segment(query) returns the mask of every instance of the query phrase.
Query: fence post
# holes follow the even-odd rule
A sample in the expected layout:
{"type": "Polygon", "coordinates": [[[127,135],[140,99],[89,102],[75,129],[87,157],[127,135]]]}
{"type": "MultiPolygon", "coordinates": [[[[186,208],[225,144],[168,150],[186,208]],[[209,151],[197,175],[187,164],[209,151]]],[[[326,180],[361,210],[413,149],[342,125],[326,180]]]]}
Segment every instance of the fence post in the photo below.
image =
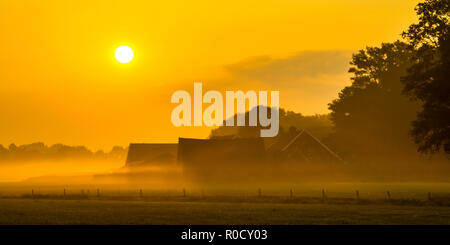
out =
{"type": "Polygon", "coordinates": [[[322,201],[325,202],[327,198],[326,195],[325,189],[322,189],[322,201]]]}
{"type": "Polygon", "coordinates": [[[186,197],[186,189],[183,189],[183,197],[186,197]]]}
{"type": "Polygon", "coordinates": [[[141,188],[140,191],[140,197],[143,197],[143,192],[141,188]]]}
{"type": "Polygon", "coordinates": [[[391,199],[391,195],[389,191],[387,191],[386,196],[387,196],[387,200],[390,201],[391,199]]]}
{"type": "Polygon", "coordinates": [[[31,192],[31,197],[34,198],[34,189],[32,189],[31,192]]]}
{"type": "Polygon", "coordinates": [[[66,190],[65,187],[63,193],[65,194],[63,194],[65,198],[66,196],[66,190]]]}
{"type": "Polygon", "coordinates": [[[262,195],[262,191],[260,187],[258,190],[258,197],[261,197],[262,195]]]}
{"type": "Polygon", "coordinates": [[[98,187],[97,190],[97,197],[100,197],[100,191],[98,187]]]}
{"type": "Polygon", "coordinates": [[[431,201],[432,200],[432,196],[431,192],[428,192],[428,201],[431,201]]]}
{"type": "Polygon", "coordinates": [[[359,201],[359,190],[356,190],[356,200],[359,201]]]}
{"type": "Polygon", "coordinates": [[[292,200],[293,196],[293,191],[294,190],[290,189],[290,197],[292,200]]]}

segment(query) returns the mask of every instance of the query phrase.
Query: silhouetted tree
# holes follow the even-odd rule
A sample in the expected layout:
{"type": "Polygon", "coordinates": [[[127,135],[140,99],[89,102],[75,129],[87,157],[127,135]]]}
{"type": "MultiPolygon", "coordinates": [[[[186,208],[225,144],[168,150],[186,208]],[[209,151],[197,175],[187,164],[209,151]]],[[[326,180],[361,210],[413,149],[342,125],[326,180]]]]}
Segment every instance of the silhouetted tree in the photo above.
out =
{"type": "Polygon", "coordinates": [[[417,5],[416,10],[419,17],[419,22],[410,26],[408,30],[402,34],[418,52],[414,57],[414,65],[408,70],[408,74],[403,80],[405,85],[404,92],[409,95],[412,99],[423,102],[421,111],[417,114],[417,119],[413,122],[411,131],[420,152],[431,153],[438,151],[443,148],[446,153],[450,155],[450,42],[449,25],[450,17],[449,0],[428,0],[417,5]]]}
{"type": "Polygon", "coordinates": [[[352,160],[370,159],[374,161],[378,160],[382,157],[391,157],[407,147],[409,126],[418,108],[416,104],[408,100],[406,96],[402,95],[403,86],[400,81],[401,77],[405,75],[408,68],[411,64],[410,60],[414,52],[412,48],[406,43],[398,41],[394,43],[384,43],[379,47],[368,47],[353,55],[349,72],[353,74],[351,86],[345,87],[339,94],[339,98],[329,104],[331,120],[334,125],[334,134],[325,141],[339,150],[341,154],[352,160]]]}

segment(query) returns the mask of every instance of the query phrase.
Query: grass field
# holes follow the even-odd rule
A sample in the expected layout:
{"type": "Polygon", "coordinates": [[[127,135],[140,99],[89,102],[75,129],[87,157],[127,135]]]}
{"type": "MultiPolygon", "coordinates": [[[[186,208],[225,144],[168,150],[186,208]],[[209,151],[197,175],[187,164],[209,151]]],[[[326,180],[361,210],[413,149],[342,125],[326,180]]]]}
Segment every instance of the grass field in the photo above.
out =
{"type": "Polygon", "coordinates": [[[312,202],[308,203],[292,202],[237,200],[230,202],[222,202],[218,200],[159,200],[155,201],[143,200],[127,200],[95,199],[83,200],[39,199],[17,198],[2,198],[0,202],[0,224],[450,224],[450,206],[445,206],[390,203],[380,202],[360,202],[356,203],[331,201],[327,203],[312,202]]]}
{"type": "Polygon", "coordinates": [[[319,184],[304,184],[296,186],[270,186],[239,188],[235,187],[229,190],[209,188],[205,189],[183,188],[168,190],[141,189],[137,186],[96,186],[90,185],[74,186],[45,186],[0,184],[0,224],[184,224],[335,224],[450,224],[450,183],[321,183],[319,184]]]}

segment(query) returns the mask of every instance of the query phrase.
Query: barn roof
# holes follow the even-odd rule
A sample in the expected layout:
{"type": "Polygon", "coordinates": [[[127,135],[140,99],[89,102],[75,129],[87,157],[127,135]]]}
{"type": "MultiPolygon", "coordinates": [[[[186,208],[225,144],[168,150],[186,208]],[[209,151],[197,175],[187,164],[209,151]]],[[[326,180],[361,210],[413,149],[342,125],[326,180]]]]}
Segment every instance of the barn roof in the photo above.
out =
{"type": "Polygon", "coordinates": [[[348,163],[344,160],[337,154],[315,137],[306,130],[301,130],[288,144],[281,148],[281,154],[287,156],[291,156],[298,157],[315,161],[328,161],[332,160],[332,161],[346,164],[348,163]]]}
{"type": "Polygon", "coordinates": [[[237,138],[231,139],[227,138],[213,139],[199,139],[179,138],[178,159],[179,162],[187,163],[216,162],[225,162],[229,163],[247,161],[254,161],[259,159],[264,156],[265,152],[263,138],[237,138]]]}
{"type": "Polygon", "coordinates": [[[177,144],[164,144],[142,143],[130,143],[126,163],[127,166],[147,165],[156,164],[175,163],[177,156],[177,144]]]}

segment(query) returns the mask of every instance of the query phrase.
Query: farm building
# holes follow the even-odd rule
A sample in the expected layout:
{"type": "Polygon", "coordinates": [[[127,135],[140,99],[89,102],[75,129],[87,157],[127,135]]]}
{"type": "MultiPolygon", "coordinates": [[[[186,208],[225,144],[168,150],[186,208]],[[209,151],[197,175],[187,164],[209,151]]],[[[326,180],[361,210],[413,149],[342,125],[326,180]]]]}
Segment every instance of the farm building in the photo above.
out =
{"type": "Polygon", "coordinates": [[[287,141],[280,141],[268,146],[267,151],[269,156],[283,162],[298,163],[342,163],[347,164],[343,159],[310,133],[305,130],[302,130],[293,137],[287,141]]]}
{"type": "Polygon", "coordinates": [[[265,160],[265,152],[264,143],[262,138],[232,138],[210,139],[194,139],[180,138],[178,146],[178,161],[183,168],[184,175],[191,179],[201,182],[216,183],[220,182],[224,183],[247,179],[249,175],[256,173],[250,169],[257,169],[265,160]]]}
{"type": "Polygon", "coordinates": [[[333,163],[346,163],[339,156],[313,136],[306,131],[302,130],[292,136],[269,145],[265,145],[264,138],[249,138],[223,137],[208,139],[179,138],[178,144],[130,144],[126,165],[127,167],[147,166],[165,164],[179,165],[182,169],[183,174],[198,180],[211,181],[228,180],[232,177],[239,179],[246,178],[257,175],[262,172],[272,172],[277,170],[285,163],[301,166],[301,164],[315,164],[317,165],[333,163]]]}
{"type": "Polygon", "coordinates": [[[224,139],[196,139],[180,138],[178,146],[178,162],[184,165],[200,165],[216,163],[237,164],[254,161],[258,161],[264,158],[265,152],[264,143],[262,138],[246,138],[224,139]]]}
{"type": "Polygon", "coordinates": [[[143,166],[155,165],[164,164],[175,164],[177,159],[177,150],[178,144],[163,144],[141,143],[130,143],[128,153],[126,161],[126,166],[130,167],[143,166]]]}

